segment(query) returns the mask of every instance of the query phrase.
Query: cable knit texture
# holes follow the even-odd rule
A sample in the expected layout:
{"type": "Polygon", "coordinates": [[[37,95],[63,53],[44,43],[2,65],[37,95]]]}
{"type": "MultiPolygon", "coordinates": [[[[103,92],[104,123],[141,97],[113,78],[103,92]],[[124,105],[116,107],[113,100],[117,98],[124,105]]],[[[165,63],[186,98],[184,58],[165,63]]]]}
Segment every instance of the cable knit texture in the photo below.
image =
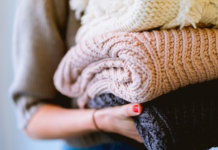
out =
{"type": "MultiPolygon", "coordinates": [[[[205,150],[214,147],[218,146],[218,128],[217,130],[218,122],[218,102],[217,100],[218,94],[217,90],[218,80],[214,80],[216,81],[212,81],[199,84],[191,85],[169,93],[158,98],[150,102],[142,104],[144,109],[142,113],[139,117],[134,118],[136,125],[138,131],[144,142],[145,146],[148,150],[205,150]]],[[[111,94],[104,94],[89,101],[87,105],[91,108],[97,108],[97,109],[114,106],[127,104],[128,102],[111,94]]],[[[124,137],[120,137],[115,139],[116,140],[126,141],[129,140],[124,137]]],[[[111,135],[112,138],[115,135],[111,135]]]]}
{"type": "Polygon", "coordinates": [[[68,52],[62,60],[55,74],[54,80],[56,88],[62,93],[70,97],[80,97],[78,102],[80,107],[84,107],[90,97],[93,98],[98,95],[105,93],[111,93],[130,102],[137,103],[141,103],[149,101],[161,95],[185,86],[214,79],[218,77],[218,30],[212,29],[198,29],[186,28],[181,30],[168,30],[137,33],[113,33],[99,36],[77,45],[68,52]]]}
{"type": "Polygon", "coordinates": [[[81,12],[85,10],[85,13],[82,17],[82,26],[79,31],[77,35],[76,40],[78,42],[82,41],[103,33],[124,31],[128,32],[137,31],[144,31],[160,27],[167,29],[174,28],[178,26],[182,27],[187,26],[218,26],[218,0],[71,0],[71,5],[72,9],[76,10],[78,19],[80,16],[81,12]]]}

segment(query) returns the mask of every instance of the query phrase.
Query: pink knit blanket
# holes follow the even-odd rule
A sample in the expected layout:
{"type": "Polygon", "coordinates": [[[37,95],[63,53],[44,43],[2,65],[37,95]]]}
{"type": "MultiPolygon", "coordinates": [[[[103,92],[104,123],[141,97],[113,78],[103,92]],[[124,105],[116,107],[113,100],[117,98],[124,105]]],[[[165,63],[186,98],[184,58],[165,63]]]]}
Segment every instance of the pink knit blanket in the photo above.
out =
{"type": "Polygon", "coordinates": [[[175,29],[137,33],[126,33],[122,32],[118,33],[111,33],[99,36],[81,43],[72,48],[65,56],[60,64],[54,77],[55,86],[61,93],[70,97],[80,97],[78,103],[83,108],[88,99],[104,93],[111,93],[130,102],[137,103],[141,103],[149,101],[169,92],[188,85],[215,79],[218,78],[218,30],[214,29],[201,29],[185,28],[180,30],[175,29]]]}

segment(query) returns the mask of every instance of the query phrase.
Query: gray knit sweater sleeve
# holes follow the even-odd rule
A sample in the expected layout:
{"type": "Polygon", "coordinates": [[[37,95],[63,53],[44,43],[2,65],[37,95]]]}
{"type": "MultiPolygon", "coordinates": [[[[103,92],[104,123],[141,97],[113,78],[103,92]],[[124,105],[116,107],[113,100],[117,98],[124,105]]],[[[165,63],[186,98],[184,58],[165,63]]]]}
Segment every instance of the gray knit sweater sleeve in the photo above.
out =
{"type": "Polygon", "coordinates": [[[65,42],[66,32],[66,26],[68,18],[68,0],[20,0],[18,6],[15,23],[14,30],[13,49],[14,75],[14,80],[12,84],[10,89],[10,93],[14,100],[16,105],[19,122],[20,127],[24,128],[33,115],[39,107],[43,105],[43,100],[48,99],[54,99],[57,94],[56,90],[53,84],[53,75],[60,61],[66,52],[65,42]]]}

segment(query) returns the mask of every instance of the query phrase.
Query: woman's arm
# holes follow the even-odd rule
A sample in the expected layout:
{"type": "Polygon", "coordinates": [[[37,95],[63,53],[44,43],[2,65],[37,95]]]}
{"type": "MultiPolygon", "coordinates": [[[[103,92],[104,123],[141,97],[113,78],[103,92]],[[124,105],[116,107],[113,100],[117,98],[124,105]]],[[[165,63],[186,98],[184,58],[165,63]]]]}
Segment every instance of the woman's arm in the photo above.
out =
{"type": "Polygon", "coordinates": [[[30,138],[43,139],[61,139],[80,136],[91,132],[96,131],[95,125],[93,124],[92,119],[92,115],[94,110],[81,110],[67,109],[57,106],[48,104],[43,106],[38,110],[29,123],[26,128],[25,131],[30,138]]]}
{"type": "Polygon", "coordinates": [[[41,107],[33,117],[27,126],[25,130],[26,134],[32,138],[39,139],[61,139],[81,136],[93,132],[98,131],[93,121],[93,116],[95,120],[98,127],[102,130],[106,132],[111,132],[118,133],[136,140],[142,143],[142,141],[136,129],[133,120],[129,117],[136,116],[140,114],[142,110],[141,105],[138,106],[138,112],[134,112],[137,108],[134,104],[128,104],[128,105],[98,110],[94,113],[94,109],[74,109],[74,110],[62,108],[54,105],[45,105],[41,107]]]}

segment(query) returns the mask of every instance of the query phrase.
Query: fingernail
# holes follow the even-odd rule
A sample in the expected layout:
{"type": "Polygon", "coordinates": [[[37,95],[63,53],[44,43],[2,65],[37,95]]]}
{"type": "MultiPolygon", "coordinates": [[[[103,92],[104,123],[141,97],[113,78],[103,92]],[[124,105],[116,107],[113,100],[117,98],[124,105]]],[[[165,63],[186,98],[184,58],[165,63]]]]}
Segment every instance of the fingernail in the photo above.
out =
{"type": "Polygon", "coordinates": [[[136,113],[140,112],[139,111],[139,106],[138,105],[134,105],[133,107],[133,111],[136,113]]]}

